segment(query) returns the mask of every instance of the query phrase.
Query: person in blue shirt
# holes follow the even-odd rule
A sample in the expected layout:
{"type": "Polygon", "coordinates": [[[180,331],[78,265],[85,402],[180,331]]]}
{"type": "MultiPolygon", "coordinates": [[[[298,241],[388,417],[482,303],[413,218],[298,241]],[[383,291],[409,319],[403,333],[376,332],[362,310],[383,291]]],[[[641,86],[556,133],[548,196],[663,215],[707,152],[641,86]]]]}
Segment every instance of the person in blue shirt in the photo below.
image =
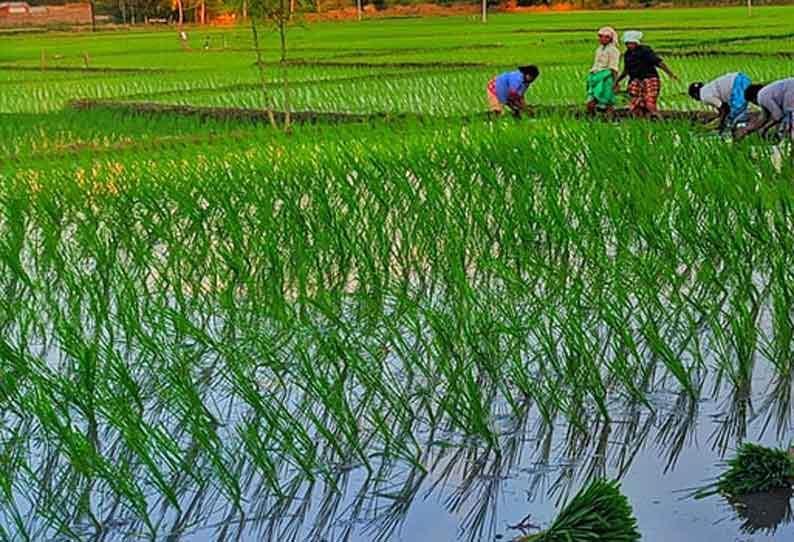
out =
{"type": "Polygon", "coordinates": [[[501,114],[506,106],[512,111],[515,116],[520,116],[522,111],[530,111],[523,97],[528,88],[539,76],[539,70],[535,65],[520,66],[516,71],[506,72],[490,80],[487,87],[487,95],[491,112],[501,114]]]}

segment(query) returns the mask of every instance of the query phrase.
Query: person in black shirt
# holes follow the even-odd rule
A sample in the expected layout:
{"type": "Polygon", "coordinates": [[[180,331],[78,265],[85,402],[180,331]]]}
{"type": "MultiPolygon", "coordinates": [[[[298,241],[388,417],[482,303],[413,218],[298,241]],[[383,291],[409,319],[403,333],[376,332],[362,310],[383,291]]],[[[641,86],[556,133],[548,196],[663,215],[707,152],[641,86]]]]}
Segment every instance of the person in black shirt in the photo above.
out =
{"type": "Polygon", "coordinates": [[[615,92],[619,90],[621,81],[629,76],[628,92],[630,97],[629,109],[635,117],[658,117],[658,99],[661,87],[661,82],[657,68],[668,74],[673,80],[677,80],[676,76],[656,54],[653,49],[640,43],[643,36],[643,32],[633,31],[624,32],[623,40],[626,45],[627,49],[624,55],[624,64],[623,71],[615,83],[615,92]]]}

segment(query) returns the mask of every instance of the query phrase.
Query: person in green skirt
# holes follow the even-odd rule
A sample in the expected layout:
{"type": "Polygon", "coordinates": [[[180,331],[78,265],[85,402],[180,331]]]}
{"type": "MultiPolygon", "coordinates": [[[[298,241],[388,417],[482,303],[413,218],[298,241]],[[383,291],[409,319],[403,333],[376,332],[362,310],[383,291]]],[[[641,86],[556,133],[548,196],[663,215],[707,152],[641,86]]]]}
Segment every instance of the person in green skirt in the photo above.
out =
{"type": "Polygon", "coordinates": [[[615,100],[614,84],[618,77],[619,70],[620,52],[617,47],[618,37],[617,33],[612,27],[605,27],[598,31],[599,46],[595,53],[595,60],[587,78],[587,111],[592,115],[600,108],[610,113],[614,110],[615,100]]]}

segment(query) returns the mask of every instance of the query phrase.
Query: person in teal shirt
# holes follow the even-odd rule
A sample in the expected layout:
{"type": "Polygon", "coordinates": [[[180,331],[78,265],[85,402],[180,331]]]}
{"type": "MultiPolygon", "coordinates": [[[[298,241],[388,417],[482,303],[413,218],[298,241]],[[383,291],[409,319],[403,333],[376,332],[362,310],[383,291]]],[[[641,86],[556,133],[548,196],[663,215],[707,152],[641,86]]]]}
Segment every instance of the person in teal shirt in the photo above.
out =
{"type": "Polygon", "coordinates": [[[539,70],[535,65],[520,66],[516,71],[506,72],[490,80],[487,89],[487,95],[491,112],[501,114],[506,106],[511,109],[514,115],[519,116],[522,111],[529,111],[524,98],[525,93],[529,87],[539,76],[539,70]]]}

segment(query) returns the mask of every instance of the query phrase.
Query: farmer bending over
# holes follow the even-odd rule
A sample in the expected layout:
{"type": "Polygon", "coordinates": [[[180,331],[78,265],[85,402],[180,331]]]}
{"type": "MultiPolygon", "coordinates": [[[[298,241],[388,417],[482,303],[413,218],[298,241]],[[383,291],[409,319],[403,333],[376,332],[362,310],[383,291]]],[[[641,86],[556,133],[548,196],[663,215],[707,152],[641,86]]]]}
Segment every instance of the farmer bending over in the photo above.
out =
{"type": "Polygon", "coordinates": [[[794,78],[780,80],[765,86],[757,85],[750,85],[745,93],[746,100],[762,107],[763,114],[744,129],[738,130],[737,139],[741,139],[751,133],[759,131],[764,137],[772,127],[779,126],[778,132],[779,136],[794,138],[794,78]]]}
{"type": "Polygon", "coordinates": [[[692,83],[689,88],[689,95],[694,99],[719,110],[719,131],[721,132],[725,129],[734,129],[738,123],[746,121],[748,117],[748,104],[744,93],[751,84],[751,80],[746,74],[739,72],[729,73],[706,84],[699,82],[692,83]]]}
{"type": "Polygon", "coordinates": [[[598,31],[599,46],[595,53],[595,60],[587,79],[587,112],[593,115],[598,108],[604,108],[609,114],[614,110],[615,100],[615,92],[613,87],[618,78],[620,56],[620,52],[617,47],[618,36],[616,31],[610,27],[605,27],[598,31]]]}
{"type": "Polygon", "coordinates": [[[614,86],[615,93],[620,89],[619,83],[625,78],[629,76],[628,92],[631,99],[629,109],[634,117],[644,117],[648,115],[655,118],[659,118],[657,103],[661,88],[661,83],[657,69],[658,67],[674,80],[678,80],[676,76],[656,54],[649,46],[640,45],[644,33],[637,31],[629,31],[624,33],[623,40],[628,50],[624,53],[624,67],[614,86]]]}
{"type": "Polygon", "coordinates": [[[502,114],[505,105],[510,108],[515,117],[519,117],[522,111],[530,112],[523,95],[539,75],[539,70],[535,65],[520,66],[518,70],[501,74],[490,81],[486,90],[491,112],[502,114]]]}

